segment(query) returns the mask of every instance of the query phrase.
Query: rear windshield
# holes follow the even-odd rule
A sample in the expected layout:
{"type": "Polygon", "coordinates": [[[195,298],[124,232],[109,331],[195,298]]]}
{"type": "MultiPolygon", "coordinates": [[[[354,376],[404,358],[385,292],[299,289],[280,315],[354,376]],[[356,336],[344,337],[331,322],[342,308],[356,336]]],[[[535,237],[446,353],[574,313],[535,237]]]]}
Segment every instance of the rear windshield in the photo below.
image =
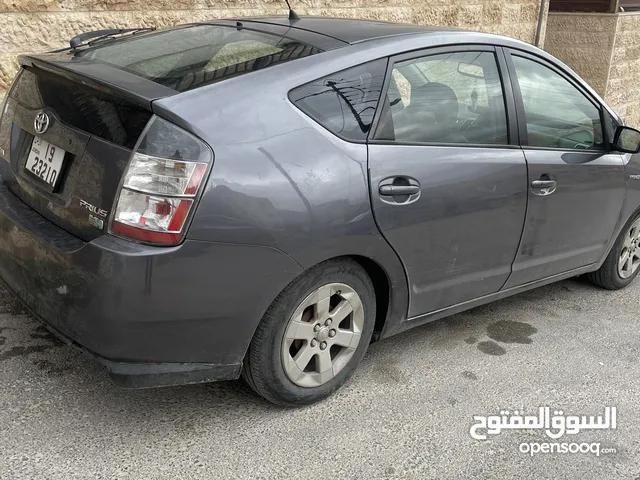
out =
{"type": "Polygon", "coordinates": [[[126,41],[109,43],[97,46],[78,53],[78,56],[110,65],[181,92],[261,69],[276,64],[319,53],[319,49],[292,39],[272,34],[231,27],[208,25],[198,25],[162,31],[131,38],[126,41]]]}

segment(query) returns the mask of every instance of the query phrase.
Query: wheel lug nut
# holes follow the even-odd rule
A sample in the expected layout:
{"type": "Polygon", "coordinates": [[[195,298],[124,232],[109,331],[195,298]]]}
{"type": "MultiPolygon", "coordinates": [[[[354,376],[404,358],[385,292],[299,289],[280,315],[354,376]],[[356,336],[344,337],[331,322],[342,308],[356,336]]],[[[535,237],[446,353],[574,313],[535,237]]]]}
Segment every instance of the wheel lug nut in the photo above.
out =
{"type": "Polygon", "coordinates": [[[325,350],[327,347],[327,343],[325,342],[321,342],[320,344],[320,348],[321,350],[325,350]]]}
{"type": "Polygon", "coordinates": [[[333,319],[329,318],[325,321],[325,325],[327,326],[331,325],[332,321],[332,320],[333,319]]]}
{"type": "Polygon", "coordinates": [[[316,347],[317,343],[318,343],[316,339],[312,339],[310,343],[311,347],[316,347]]]}
{"type": "Polygon", "coordinates": [[[331,338],[335,337],[336,333],[336,330],[335,329],[331,329],[328,334],[331,338]]]}
{"type": "Polygon", "coordinates": [[[322,327],[318,324],[317,323],[314,327],[314,332],[318,332],[320,329],[322,327]]]}

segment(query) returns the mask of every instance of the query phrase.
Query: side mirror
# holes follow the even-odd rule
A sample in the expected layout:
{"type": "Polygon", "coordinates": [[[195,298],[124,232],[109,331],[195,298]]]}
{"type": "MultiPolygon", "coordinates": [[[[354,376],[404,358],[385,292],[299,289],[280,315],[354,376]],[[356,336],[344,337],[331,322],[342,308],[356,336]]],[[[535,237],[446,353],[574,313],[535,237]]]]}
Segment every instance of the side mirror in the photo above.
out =
{"type": "Polygon", "coordinates": [[[617,128],[613,143],[615,150],[627,153],[638,153],[640,150],[640,131],[626,126],[621,126],[617,128]]]}

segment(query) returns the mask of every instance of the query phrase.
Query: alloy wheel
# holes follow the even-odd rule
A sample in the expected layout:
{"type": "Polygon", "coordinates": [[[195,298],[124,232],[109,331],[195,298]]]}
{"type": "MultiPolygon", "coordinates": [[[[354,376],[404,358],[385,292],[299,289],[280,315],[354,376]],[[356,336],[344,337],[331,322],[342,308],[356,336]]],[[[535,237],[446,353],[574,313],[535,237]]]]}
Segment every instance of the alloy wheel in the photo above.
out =
{"type": "Polygon", "coordinates": [[[618,272],[621,278],[625,279],[634,275],[640,266],[640,218],[638,218],[632,225],[625,236],[623,245],[618,262],[618,272]]]}
{"type": "Polygon", "coordinates": [[[290,381],[301,387],[317,387],[334,378],[348,363],[355,352],[360,341],[364,322],[364,312],[362,302],[355,290],[343,283],[330,283],[319,288],[307,296],[299,305],[289,320],[283,339],[281,352],[284,371],[290,381]]]}

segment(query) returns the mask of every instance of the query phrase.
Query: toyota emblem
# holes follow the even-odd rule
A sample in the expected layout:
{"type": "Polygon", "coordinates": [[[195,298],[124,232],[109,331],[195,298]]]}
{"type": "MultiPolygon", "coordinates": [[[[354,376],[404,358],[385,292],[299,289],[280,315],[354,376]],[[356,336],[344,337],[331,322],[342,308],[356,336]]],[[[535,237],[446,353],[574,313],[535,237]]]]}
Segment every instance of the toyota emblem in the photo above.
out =
{"type": "Polygon", "coordinates": [[[50,122],[50,118],[45,112],[41,112],[36,115],[34,122],[34,126],[35,130],[38,134],[43,134],[48,129],[50,122]]]}

